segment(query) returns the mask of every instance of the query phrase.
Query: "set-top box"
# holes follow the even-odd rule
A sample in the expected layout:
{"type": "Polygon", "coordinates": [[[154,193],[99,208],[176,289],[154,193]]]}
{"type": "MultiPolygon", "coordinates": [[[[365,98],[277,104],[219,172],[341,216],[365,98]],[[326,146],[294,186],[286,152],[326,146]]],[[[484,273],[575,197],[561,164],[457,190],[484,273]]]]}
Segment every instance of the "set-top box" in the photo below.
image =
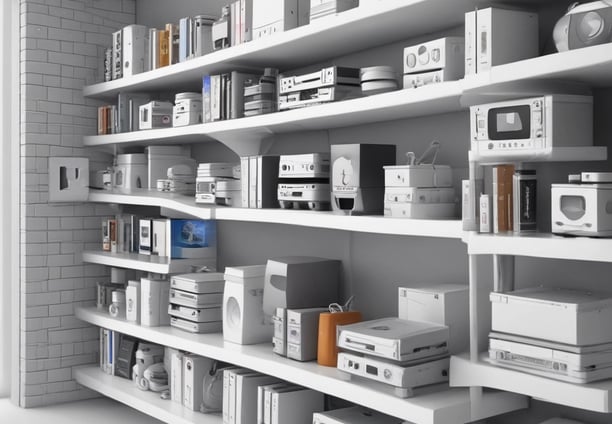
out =
{"type": "Polygon", "coordinates": [[[360,69],[347,67],[331,66],[318,71],[298,76],[283,77],[280,81],[280,94],[286,94],[298,91],[315,89],[325,87],[330,87],[338,85],[345,85],[360,86],[360,69]]]}
{"type": "Polygon", "coordinates": [[[463,37],[447,37],[404,48],[404,88],[417,87],[431,83],[457,80],[463,77],[464,73],[464,64],[465,42],[463,37]]]}
{"type": "Polygon", "coordinates": [[[552,154],[554,147],[588,146],[593,144],[593,100],[591,96],[550,94],[542,96],[479,105],[470,107],[471,150],[480,156],[487,157],[503,155],[508,157],[545,156],[552,154]]]}

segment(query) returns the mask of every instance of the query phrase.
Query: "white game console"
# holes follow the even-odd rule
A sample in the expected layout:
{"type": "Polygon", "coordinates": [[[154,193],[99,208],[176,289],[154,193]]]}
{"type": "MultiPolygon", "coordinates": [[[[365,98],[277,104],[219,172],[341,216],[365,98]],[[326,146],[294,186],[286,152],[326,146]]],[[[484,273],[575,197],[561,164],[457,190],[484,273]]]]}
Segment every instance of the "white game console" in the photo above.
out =
{"type": "Polygon", "coordinates": [[[170,304],[168,308],[168,312],[171,317],[192,321],[198,323],[220,321],[222,320],[222,308],[219,306],[213,306],[205,308],[192,308],[185,306],[174,304],[170,304]]]}
{"type": "Polygon", "coordinates": [[[221,305],[223,301],[223,292],[211,293],[194,293],[170,288],[169,295],[170,303],[177,305],[186,306],[192,308],[204,308],[214,306],[221,305]]]}
{"type": "Polygon", "coordinates": [[[148,57],[147,57],[149,37],[149,31],[147,26],[133,24],[125,26],[122,31],[123,43],[122,56],[123,68],[122,72],[124,77],[128,77],[140,73],[147,71],[148,57]]]}
{"type": "Polygon", "coordinates": [[[178,127],[199,124],[203,122],[203,111],[202,94],[200,93],[185,92],[176,94],[175,100],[175,104],[173,107],[173,112],[172,127],[178,127]]]}
{"type": "Polygon", "coordinates": [[[404,48],[404,69],[403,88],[414,88],[433,83],[457,80],[463,77],[464,69],[465,41],[463,37],[447,37],[404,48]]]}
{"type": "Polygon", "coordinates": [[[433,359],[402,365],[381,359],[344,352],[339,352],[337,368],[352,375],[373,380],[393,386],[395,395],[399,397],[409,397],[414,395],[414,388],[446,382],[449,378],[450,357],[446,357],[433,359]]]}
{"type": "Polygon", "coordinates": [[[606,237],[612,236],[612,183],[582,183],[580,184],[552,184],[551,195],[551,218],[552,232],[558,234],[579,236],[606,237]]]}
{"type": "Polygon", "coordinates": [[[571,345],[584,346],[612,342],[612,294],[604,292],[593,292],[560,288],[534,287],[506,293],[491,293],[490,298],[492,306],[492,330],[494,331],[571,345]]]}
{"type": "Polygon", "coordinates": [[[448,353],[449,330],[447,326],[425,322],[404,320],[397,318],[382,318],[338,327],[338,347],[356,352],[384,358],[399,362],[407,362],[448,353]]]}
{"type": "Polygon", "coordinates": [[[139,107],[139,130],[172,127],[173,103],[155,100],[139,107]]]}
{"type": "Polygon", "coordinates": [[[219,293],[223,292],[225,282],[223,273],[215,272],[206,272],[204,273],[194,273],[173,275],[170,280],[170,287],[174,289],[200,294],[205,293],[219,293]]]}
{"type": "Polygon", "coordinates": [[[141,278],[141,296],[140,305],[141,317],[140,321],[142,326],[161,326],[168,325],[170,321],[170,317],[167,312],[168,308],[168,302],[170,286],[168,280],[158,280],[147,278],[141,278]]]}

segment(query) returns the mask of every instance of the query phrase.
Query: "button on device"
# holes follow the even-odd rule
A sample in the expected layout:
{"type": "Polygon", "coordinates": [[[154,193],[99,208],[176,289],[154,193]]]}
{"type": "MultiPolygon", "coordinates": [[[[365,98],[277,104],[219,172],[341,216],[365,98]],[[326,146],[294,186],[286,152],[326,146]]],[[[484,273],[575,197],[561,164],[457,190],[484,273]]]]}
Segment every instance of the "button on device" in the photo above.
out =
{"type": "Polygon", "coordinates": [[[434,50],[433,48],[431,55],[433,63],[434,62],[438,62],[440,59],[440,49],[436,48],[434,50]]]}
{"type": "Polygon", "coordinates": [[[494,148],[494,144],[492,143],[488,143],[487,147],[488,147],[489,150],[492,150],[494,148]]]}
{"type": "Polygon", "coordinates": [[[425,46],[421,46],[418,50],[419,59],[419,63],[423,65],[425,65],[429,62],[430,58],[429,52],[425,46]]]}
{"type": "Polygon", "coordinates": [[[406,61],[406,63],[409,68],[412,68],[416,66],[416,55],[412,53],[411,53],[407,56],[406,61]]]}
{"type": "Polygon", "coordinates": [[[392,373],[390,369],[384,369],[383,375],[385,379],[389,380],[392,376],[392,373]]]}

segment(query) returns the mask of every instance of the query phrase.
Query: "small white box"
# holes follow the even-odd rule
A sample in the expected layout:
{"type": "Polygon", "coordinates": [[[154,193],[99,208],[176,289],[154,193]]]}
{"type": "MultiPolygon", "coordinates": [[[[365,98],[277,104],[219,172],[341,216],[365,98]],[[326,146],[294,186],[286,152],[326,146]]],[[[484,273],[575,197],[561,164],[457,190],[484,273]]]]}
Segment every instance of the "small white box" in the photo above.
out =
{"type": "Polygon", "coordinates": [[[297,27],[301,24],[307,23],[310,13],[310,3],[304,0],[253,0],[252,22],[253,34],[253,39],[265,37],[297,27]]]}
{"type": "Polygon", "coordinates": [[[280,382],[277,378],[270,376],[257,373],[250,374],[240,374],[236,376],[235,395],[235,409],[234,414],[235,420],[235,424],[250,424],[255,423],[255,419],[257,415],[257,391],[259,386],[280,382]]]}
{"type": "Polygon", "coordinates": [[[133,189],[148,188],[148,181],[147,177],[148,169],[147,159],[146,155],[139,153],[133,154],[118,154],[116,157],[116,161],[117,165],[113,168],[113,186],[117,188],[130,190],[133,189]]]}
{"type": "Polygon", "coordinates": [[[156,254],[163,257],[169,256],[169,252],[167,250],[166,238],[170,236],[170,234],[167,234],[169,229],[169,219],[154,219],[152,222],[152,228],[151,253],[156,254]]]}
{"type": "Polygon", "coordinates": [[[551,220],[553,233],[562,234],[594,236],[608,236],[612,235],[612,189],[612,184],[553,184],[551,192],[551,220]]]}
{"type": "Polygon", "coordinates": [[[408,165],[384,166],[385,174],[385,187],[452,187],[452,169],[446,165],[437,165],[425,164],[423,165],[408,165]]]}
{"type": "Polygon", "coordinates": [[[612,342],[612,294],[603,292],[592,292],[559,288],[536,287],[513,291],[508,293],[491,293],[490,298],[492,305],[492,330],[501,332],[566,344],[579,346],[608,343],[612,342]]]}
{"type": "Polygon", "coordinates": [[[173,106],[171,102],[158,101],[154,100],[139,107],[139,130],[169,127],[172,127],[172,122],[173,106]]]}
{"type": "Polygon", "coordinates": [[[310,389],[298,388],[294,390],[282,391],[280,390],[271,392],[271,424],[284,424],[288,423],[295,424],[310,424],[312,421],[312,413],[324,411],[324,394],[310,389]]]}
{"type": "Polygon", "coordinates": [[[316,359],[317,355],[319,317],[321,313],[328,312],[328,308],[309,308],[305,309],[287,309],[286,314],[286,329],[287,331],[286,344],[287,357],[293,359],[300,361],[308,361],[316,359]]]}
{"type": "Polygon", "coordinates": [[[168,281],[164,280],[155,280],[147,278],[141,278],[141,300],[140,304],[141,310],[141,325],[146,326],[162,326],[169,325],[170,321],[170,317],[168,313],[169,295],[170,286],[168,281]]]}
{"type": "Polygon", "coordinates": [[[184,372],[183,365],[183,359],[184,355],[182,352],[172,349],[171,358],[171,368],[170,379],[169,383],[170,389],[171,400],[182,404],[183,400],[183,376],[184,372]]]}
{"type": "Polygon", "coordinates": [[[424,219],[431,219],[452,218],[455,214],[455,203],[415,203],[411,202],[401,203],[397,203],[385,201],[384,204],[384,216],[395,218],[424,219]]]}
{"type": "Polygon", "coordinates": [[[214,360],[193,354],[187,354],[183,356],[183,406],[194,411],[199,411],[203,398],[203,387],[204,375],[212,369],[213,361],[214,360]]]}
{"type": "Polygon", "coordinates": [[[398,318],[415,321],[424,321],[449,326],[449,349],[451,354],[457,354],[467,351],[469,346],[469,290],[467,285],[459,284],[442,284],[427,287],[415,288],[399,287],[398,318]]]}
{"type": "Polygon", "coordinates": [[[130,280],[126,289],[126,320],[132,322],[140,323],[140,295],[141,297],[140,289],[141,285],[140,281],[136,281],[130,280]]]}

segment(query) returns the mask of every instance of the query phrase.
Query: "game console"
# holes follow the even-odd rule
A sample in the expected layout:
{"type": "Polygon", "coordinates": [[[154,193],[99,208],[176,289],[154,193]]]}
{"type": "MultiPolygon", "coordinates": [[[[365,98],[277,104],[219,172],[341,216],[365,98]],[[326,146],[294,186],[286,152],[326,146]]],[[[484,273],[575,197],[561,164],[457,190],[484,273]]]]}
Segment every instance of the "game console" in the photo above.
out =
{"type": "Polygon", "coordinates": [[[399,397],[409,397],[414,395],[414,388],[447,382],[449,378],[450,357],[446,356],[442,358],[431,359],[403,365],[375,358],[341,351],[338,355],[338,369],[352,375],[377,381],[394,387],[394,394],[399,397]]]}
{"type": "Polygon", "coordinates": [[[612,342],[612,334],[609,323],[612,318],[612,294],[604,292],[596,292],[559,288],[533,287],[505,293],[491,292],[490,297],[492,308],[492,330],[494,331],[571,345],[584,346],[612,342]],[[538,317],[537,321],[531,317],[538,317]]]}
{"type": "Polygon", "coordinates": [[[278,186],[278,191],[277,195],[281,209],[299,209],[303,208],[313,210],[328,210],[330,203],[330,187],[328,183],[280,183],[278,186]]]}
{"type": "Polygon", "coordinates": [[[204,396],[204,390],[203,383],[205,375],[213,369],[213,365],[216,361],[212,359],[192,354],[185,354],[183,357],[183,406],[193,411],[200,411],[201,402],[204,396]]]}
{"type": "Polygon", "coordinates": [[[589,146],[593,144],[593,96],[551,94],[541,96],[470,106],[471,151],[482,157],[545,157],[551,155],[555,147],[589,146]]]}
{"type": "Polygon", "coordinates": [[[168,313],[170,316],[198,323],[220,321],[222,320],[222,307],[214,305],[209,307],[201,308],[193,308],[176,304],[169,304],[168,313]]]}
{"type": "Polygon", "coordinates": [[[212,25],[217,18],[213,16],[205,15],[198,15],[192,18],[191,26],[193,34],[191,50],[191,57],[200,57],[213,51],[212,25]]]}
{"type": "Polygon", "coordinates": [[[222,321],[197,322],[180,318],[175,316],[171,316],[169,321],[170,326],[192,333],[217,333],[222,331],[222,321]]]}
{"type": "Polygon", "coordinates": [[[124,78],[147,71],[148,58],[145,56],[148,51],[149,33],[148,26],[131,24],[122,29],[123,43],[122,55],[123,67],[122,73],[124,78]]]}
{"type": "Polygon", "coordinates": [[[607,173],[583,173],[582,182],[577,184],[551,184],[551,216],[552,232],[558,234],[579,236],[606,237],[612,236],[612,178],[608,178],[607,173]],[[591,183],[590,181],[604,181],[591,183]]]}
{"type": "Polygon", "coordinates": [[[123,77],[123,61],[122,57],[123,53],[123,33],[122,29],[121,29],[112,33],[112,62],[111,67],[112,81],[123,77]]]}
{"type": "Polygon", "coordinates": [[[272,323],[264,314],[263,310],[265,265],[253,265],[255,266],[227,267],[225,271],[225,286],[223,300],[223,330],[224,340],[241,344],[256,344],[270,341],[274,331],[272,323]]]}
{"type": "Polygon", "coordinates": [[[169,102],[154,100],[139,107],[139,130],[162,128],[172,127],[173,103],[169,102]]]}
{"type": "Polygon", "coordinates": [[[338,297],[340,270],[341,261],[312,257],[288,256],[268,260],[266,265],[263,304],[264,313],[270,316],[274,313],[277,307],[281,307],[294,309],[321,306],[326,306],[337,301],[338,297]]]}
{"type": "Polygon", "coordinates": [[[225,282],[223,273],[213,272],[203,272],[201,273],[195,273],[172,275],[170,282],[170,287],[174,289],[200,294],[205,293],[218,293],[223,292],[225,282]]]}
{"type": "Polygon", "coordinates": [[[359,0],[310,0],[310,22],[317,19],[327,16],[332,15],[357,7],[359,4],[359,0]]]}
{"type": "Polygon", "coordinates": [[[348,214],[382,214],[384,207],[384,197],[385,175],[383,170],[384,166],[395,164],[396,147],[392,145],[362,144],[348,144],[344,145],[334,144],[331,148],[331,161],[332,167],[331,186],[331,203],[333,212],[348,214]]]}
{"type": "Polygon", "coordinates": [[[338,346],[343,349],[400,362],[406,362],[435,356],[448,354],[449,329],[445,326],[433,323],[404,320],[397,318],[382,318],[338,327],[338,346]]]}
{"type": "Polygon", "coordinates": [[[588,346],[585,350],[561,344],[549,343],[543,343],[539,340],[496,333],[491,333],[489,340],[489,359],[497,364],[519,370],[569,382],[582,384],[605,379],[612,378],[612,344],[588,346]]]}
{"type": "Polygon", "coordinates": [[[213,293],[204,293],[200,294],[174,289],[170,289],[169,294],[170,304],[186,306],[192,308],[201,308],[210,307],[214,305],[221,305],[223,300],[223,292],[213,293]]]}
{"type": "Polygon", "coordinates": [[[592,1],[583,4],[577,3],[573,3],[567,13],[558,20],[553,30],[553,37],[556,47],[559,52],[601,44],[612,42],[612,4],[605,1],[592,1]]]}
{"type": "Polygon", "coordinates": [[[116,164],[113,168],[113,185],[115,188],[128,190],[135,189],[148,188],[148,165],[146,155],[138,153],[139,154],[118,154],[116,157],[116,164]]]}
{"type": "Polygon", "coordinates": [[[414,88],[433,83],[443,82],[457,80],[462,78],[464,74],[465,62],[465,39],[462,37],[446,37],[416,45],[404,48],[404,65],[403,70],[404,74],[403,83],[404,88],[414,88]]]}
{"type": "Polygon", "coordinates": [[[322,412],[317,412],[313,414],[313,419],[312,424],[403,424],[404,420],[386,415],[374,410],[367,409],[361,406],[353,406],[351,407],[338,409],[322,412]]]}
{"type": "Polygon", "coordinates": [[[431,322],[447,326],[449,330],[449,348],[450,354],[457,354],[467,351],[469,347],[469,289],[467,285],[461,284],[440,284],[431,286],[415,288],[399,287],[398,294],[398,315],[400,319],[431,322]]]}
{"type": "Polygon", "coordinates": [[[175,99],[175,104],[173,107],[173,112],[172,127],[178,127],[203,123],[203,117],[202,94],[198,93],[185,92],[176,94],[175,99]]]}
{"type": "Polygon", "coordinates": [[[539,51],[538,30],[538,15],[532,12],[489,7],[468,12],[465,15],[465,76],[489,70],[494,66],[538,56],[539,51]]]}
{"type": "Polygon", "coordinates": [[[317,356],[317,345],[319,321],[319,315],[323,312],[327,312],[329,308],[309,308],[305,309],[286,309],[286,347],[287,357],[293,359],[300,361],[306,361],[315,360],[317,356]]]}
{"type": "Polygon", "coordinates": [[[286,155],[281,155],[279,161],[279,167],[278,174],[279,178],[329,178],[330,172],[330,155],[327,153],[310,153],[308,154],[286,155]]]}

